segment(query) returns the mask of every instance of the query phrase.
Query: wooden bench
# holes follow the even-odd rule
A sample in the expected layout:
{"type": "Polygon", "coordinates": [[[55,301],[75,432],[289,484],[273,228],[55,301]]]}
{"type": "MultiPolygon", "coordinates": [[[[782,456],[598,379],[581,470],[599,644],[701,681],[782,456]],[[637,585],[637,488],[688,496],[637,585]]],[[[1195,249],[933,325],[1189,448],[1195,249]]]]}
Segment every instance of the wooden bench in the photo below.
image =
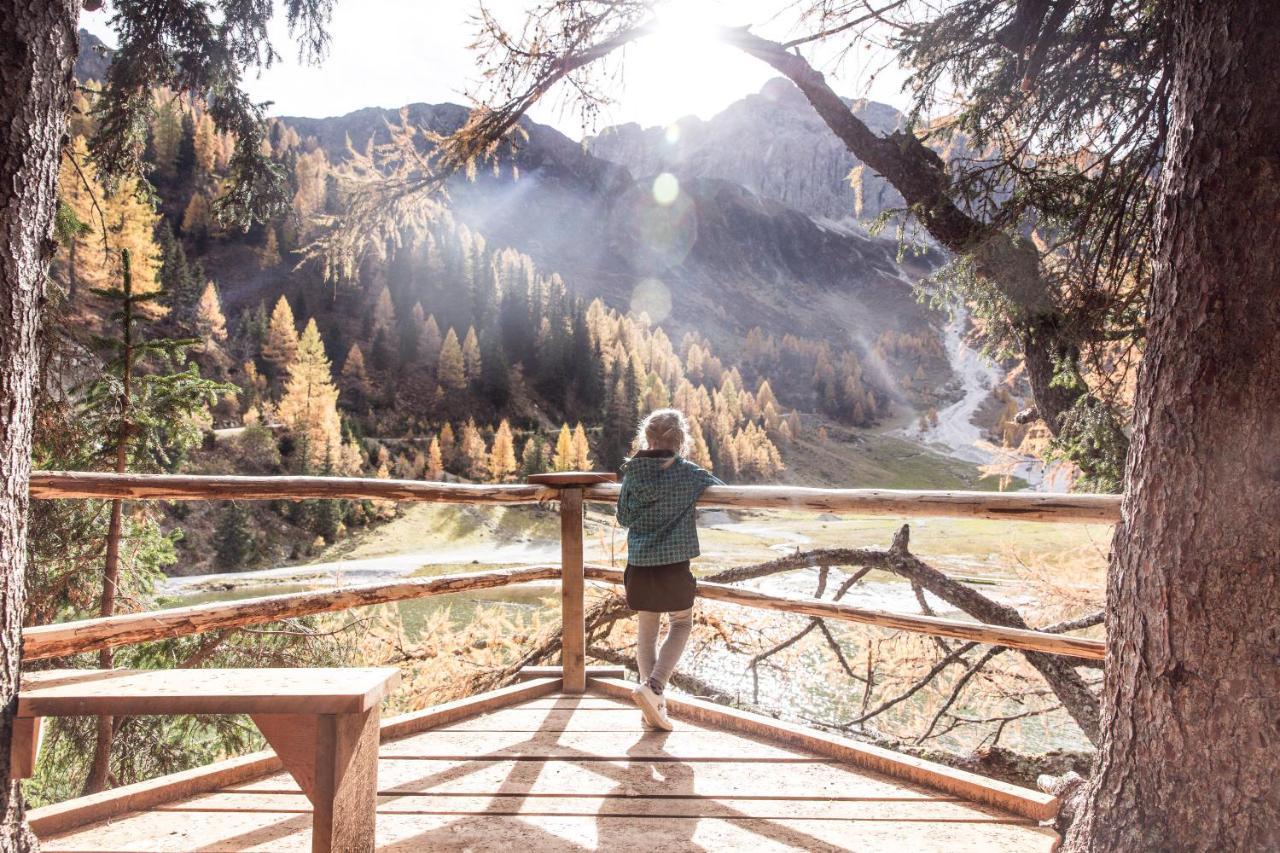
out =
{"type": "Polygon", "coordinates": [[[48,716],[211,714],[249,714],[313,805],[312,851],[372,851],[374,847],[380,712],[382,699],[399,681],[399,670],[392,668],[302,668],[294,669],[58,670],[23,673],[10,755],[15,779],[32,775],[39,748],[41,719],[48,716]]]}

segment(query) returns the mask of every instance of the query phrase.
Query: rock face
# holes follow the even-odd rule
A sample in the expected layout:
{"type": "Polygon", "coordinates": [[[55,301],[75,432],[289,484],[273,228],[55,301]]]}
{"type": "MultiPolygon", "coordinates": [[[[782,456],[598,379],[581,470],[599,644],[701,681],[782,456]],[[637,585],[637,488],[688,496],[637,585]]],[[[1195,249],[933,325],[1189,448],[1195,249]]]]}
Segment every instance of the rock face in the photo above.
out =
{"type": "MultiPolygon", "coordinates": [[[[780,85],[772,85],[708,123],[696,122],[705,144],[688,146],[677,186],[654,187],[655,155],[638,142],[663,132],[634,130],[617,133],[618,145],[631,138],[636,163],[617,163],[594,154],[601,143],[580,144],[549,127],[524,121],[527,138],[497,172],[482,168],[474,181],[455,180],[449,191],[454,215],[485,236],[491,246],[510,246],[531,255],[543,270],[559,272],[572,290],[621,309],[645,310],[675,338],[685,331],[701,332],[732,353],[750,327],[825,339],[842,346],[867,346],[886,329],[915,332],[940,326],[939,318],[916,301],[909,282],[929,268],[929,259],[909,270],[897,264],[895,243],[836,222],[854,194],[840,179],[852,161],[832,148],[816,149],[812,139],[830,137],[814,125],[806,135],[790,123],[808,107],[788,100],[780,85]],[[723,132],[730,113],[744,136],[744,143],[717,161],[712,137],[723,132]],[[810,155],[813,168],[781,167],[803,153],[810,155]],[[780,130],[771,141],[763,129],[776,118],[780,130]],[[734,177],[738,170],[756,184],[734,177]]],[[[335,162],[346,158],[348,144],[359,150],[387,139],[386,122],[399,122],[399,111],[368,109],[332,119],[284,118],[302,138],[313,137],[335,162]]],[[[416,104],[404,108],[409,121],[443,134],[465,121],[465,107],[416,104]]],[[[897,115],[879,105],[867,105],[864,113],[886,131],[897,115]]]]}
{"type": "MultiPolygon", "coordinates": [[[[868,220],[903,204],[900,195],[880,176],[865,169],[824,124],[797,88],[786,79],[778,78],[767,83],[760,92],[736,102],[708,121],[689,116],[666,128],[643,128],[633,123],[610,128],[587,140],[588,150],[596,156],[625,166],[639,177],[670,171],[678,177],[711,177],[736,182],[766,198],[774,200],[816,218],[868,220]]],[[[886,134],[903,125],[903,115],[888,105],[861,100],[848,102],[852,110],[877,134],[886,134]]]]}

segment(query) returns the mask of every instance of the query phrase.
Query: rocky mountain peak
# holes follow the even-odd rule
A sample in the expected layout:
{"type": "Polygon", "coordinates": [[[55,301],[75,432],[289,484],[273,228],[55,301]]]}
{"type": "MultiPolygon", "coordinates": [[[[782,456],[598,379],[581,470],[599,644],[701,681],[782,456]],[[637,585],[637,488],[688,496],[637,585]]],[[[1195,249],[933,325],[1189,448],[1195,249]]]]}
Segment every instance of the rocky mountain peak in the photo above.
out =
{"type": "MultiPolygon", "coordinates": [[[[871,220],[887,209],[902,206],[901,197],[879,175],[857,168],[862,165],[826,127],[802,94],[789,80],[778,77],[767,82],[759,92],[737,101],[709,120],[687,117],[667,127],[642,128],[635,123],[611,127],[585,141],[590,153],[624,166],[639,177],[669,171],[680,177],[712,177],[737,182],[759,194],[812,216],[835,220],[871,220]]],[[[869,100],[848,100],[850,107],[875,133],[886,134],[902,126],[903,115],[893,107],[869,100]]]]}

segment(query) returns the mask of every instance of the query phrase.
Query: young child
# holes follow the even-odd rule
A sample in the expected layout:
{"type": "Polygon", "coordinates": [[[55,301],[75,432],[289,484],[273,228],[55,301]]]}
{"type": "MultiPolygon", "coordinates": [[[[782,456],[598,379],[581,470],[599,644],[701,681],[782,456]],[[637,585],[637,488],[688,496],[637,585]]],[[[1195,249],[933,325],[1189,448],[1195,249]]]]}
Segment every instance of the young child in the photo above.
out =
{"type": "Polygon", "coordinates": [[[652,412],[640,425],[637,438],[638,452],[623,464],[621,489],[616,512],[619,524],[628,528],[628,564],[624,574],[627,605],[638,613],[637,665],[641,682],[632,694],[649,728],[669,731],[673,728],[666,714],[662,694],[690,635],[696,582],[690,570],[690,559],[699,555],[695,502],[705,487],[724,484],[707,471],[684,458],[691,445],[686,417],[676,409],[662,409],[652,412]],[[660,615],[668,615],[669,628],[661,649],[657,649],[660,615]]]}

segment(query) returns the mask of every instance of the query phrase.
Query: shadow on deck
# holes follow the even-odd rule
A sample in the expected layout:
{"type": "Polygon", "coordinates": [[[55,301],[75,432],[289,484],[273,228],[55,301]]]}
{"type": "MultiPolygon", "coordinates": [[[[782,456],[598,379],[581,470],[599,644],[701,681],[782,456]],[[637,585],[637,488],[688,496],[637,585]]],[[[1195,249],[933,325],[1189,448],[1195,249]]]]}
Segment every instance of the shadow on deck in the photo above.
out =
{"type": "MultiPolygon", "coordinates": [[[[670,700],[677,727],[671,734],[645,731],[620,682],[593,678],[585,695],[561,694],[559,678],[545,678],[459,703],[384,722],[378,773],[377,850],[478,849],[531,851],[642,848],[648,850],[848,850],[1049,851],[1055,836],[1031,817],[1051,814],[1056,802],[1045,796],[904,757],[899,769],[879,751],[859,746],[819,733],[804,734],[771,720],[688,700],[670,700]],[[912,783],[932,773],[943,790],[912,783]],[[958,789],[989,803],[984,805],[955,794],[958,789]],[[893,776],[866,768],[884,765],[893,776]]],[[[158,780],[99,796],[96,811],[74,801],[31,813],[48,851],[304,851],[310,849],[311,805],[287,773],[271,773],[270,755],[224,762],[232,772],[191,771],[184,782],[158,780]]]]}

